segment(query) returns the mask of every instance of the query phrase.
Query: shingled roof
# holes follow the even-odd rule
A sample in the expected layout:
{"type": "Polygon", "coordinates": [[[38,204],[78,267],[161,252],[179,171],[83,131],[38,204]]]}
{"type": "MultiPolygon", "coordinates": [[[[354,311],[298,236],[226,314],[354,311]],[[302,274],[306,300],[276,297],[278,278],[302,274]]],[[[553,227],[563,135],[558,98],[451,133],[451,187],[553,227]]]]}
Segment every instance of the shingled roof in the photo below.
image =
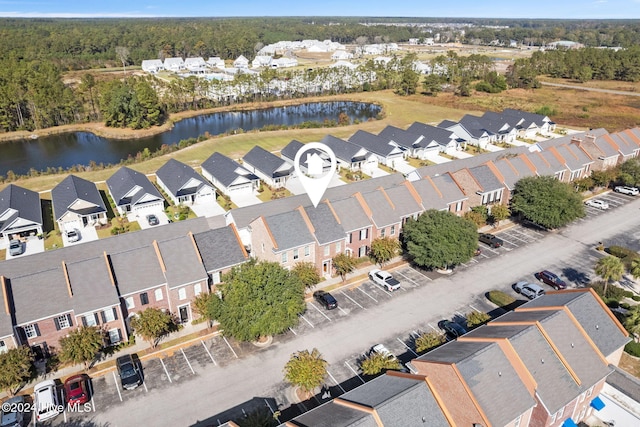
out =
{"type": "Polygon", "coordinates": [[[96,214],[106,212],[106,208],[95,183],[81,178],[74,175],[69,175],[62,181],[52,189],[51,193],[54,213],[54,218],[59,221],[65,213],[70,210],[71,205],[78,200],[86,201],[93,206],[73,211],[81,215],[96,214]]]}
{"type": "Polygon", "coordinates": [[[127,167],[122,167],[106,180],[107,185],[112,196],[117,206],[130,205],[134,205],[144,197],[149,196],[154,199],[161,200],[165,200],[157,189],[145,175],[127,167]]]}
{"type": "Polygon", "coordinates": [[[43,225],[42,214],[42,210],[40,200],[38,193],[10,183],[7,187],[0,191],[0,233],[12,224],[16,219],[21,218],[37,224],[43,225]]]}

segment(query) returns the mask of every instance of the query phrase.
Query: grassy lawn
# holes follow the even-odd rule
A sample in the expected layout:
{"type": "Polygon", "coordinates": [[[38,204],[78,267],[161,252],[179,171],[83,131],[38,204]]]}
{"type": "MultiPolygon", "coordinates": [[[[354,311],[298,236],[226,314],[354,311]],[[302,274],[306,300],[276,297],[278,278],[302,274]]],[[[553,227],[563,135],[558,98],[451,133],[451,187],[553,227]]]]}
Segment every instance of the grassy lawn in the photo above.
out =
{"type": "Polygon", "coordinates": [[[165,209],[168,218],[173,221],[177,221],[187,219],[195,218],[198,216],[187,206],[179,206],[171,205],[165,209]]]}
{"type": "Polygon", "coordinates": [[[110,226],[101,228],[96,228],[98,238],[102,239],[113,236],[112,232],[115,226],[116,227],[122,230],[119,234],[140,230],[141,228],[138,221],[130,222],[124,217],[116,217],[110,220],[110,226]]]}
{"type": "Polygon", "coordinates": [[[0,260],[6,260],[6,249],[0,249],[0,260]]]}
{"type": "Polygon", "coordinates": [[[361,181],[362,180],[371,178],[370,176],[365,174],[362,172],[352,172],[346,169],[342,168],[339,169],[339,174],[342,180],[348,183],[351,182],[361,181]]]}
{"type": "Polygon", "coordinates": [[[406,159],[409,165],[413,167],[418,168],[435,164],[435,163],[428,160],[422,160],[414,158],[408,158],[406,159]]]}
{"type": "Polygon", "coordinates": [[[238,206],[229,199],[227,199],[221,195],[217,195],[217,202],[224,210],[236,209],[238,206]]]}
{"type": "Polygon", "coordinates": [[[378,168],[389,173],[390,174],[396,173],[397,172],[393,169],[387,166],[382,164],[378,164],[378,168]]]}
{"type": "Polygon", "coordinates": [[[293,194],[285,188],[274,190],[265,185],[261,185],[263,190],[257,197],[264,202],[272,200],[278,198],[282,198],[291,196],[293,194]]]}
{"type": "Polygon", "coordinates": [[[48,232],[44,241],[45,250],[55,249],[63,247],[63,243],[61,235],[57,227],[56,229],[48,232]]]}

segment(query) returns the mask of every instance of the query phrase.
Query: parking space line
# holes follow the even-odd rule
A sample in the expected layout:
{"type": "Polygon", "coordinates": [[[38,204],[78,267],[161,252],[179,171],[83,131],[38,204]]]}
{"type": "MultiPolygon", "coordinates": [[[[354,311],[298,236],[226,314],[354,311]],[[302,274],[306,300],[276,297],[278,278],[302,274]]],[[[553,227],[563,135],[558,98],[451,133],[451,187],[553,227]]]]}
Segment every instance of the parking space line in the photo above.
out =
{"type": "Polygon", "coordinates": [[[236,358],[239,358],[237,354],[232,347],[226,338],[226,337],[223,336],[223,339],[232,352],[236,358]]]}
{"type": "Polygon", "coordinates": [[[281,422],[278,416],[273,409],[269,403],[267,399],[264,399],[266,405],[271,412],[273,417],[279,422],[277,423],[281,423],[281,422]]]}
{"type": "Polygon", "coordinates": [[[91,396],[91,403],[92,409],[94,413],[96,412],[95,397],[91,379],[88,382],[89,391],[91,396]]]}
{"type": "MultiPolygon", "coordinates": [[[[514,234],[510,234],[509,237],[520,241],[525,243],[530,243],[514,234]]],[[[514,244],[515,246],[515,243],[511,243],[514,244]]]]}
{"type": "Polygon", "coordinates": [[[358,306],[359,307],[366,310],[366,308],[361,305],[356,301],[343,292],[341,291],[339,292],[343,295],[358,306]]]}
{"type": "Polygon", "coordinates": [[[348,313],[343,309],[339,306],[338,307],[338,308],[343,314],[348,315],[348,313]]]}
{"type": "Polygon", "coordinates": [[[344,389],[331,373],[327,370],[327,373],[331,378],[336,385],[341,389],[343,393],[346,393],[345,389],[344,389]]]}
{"type": "Polygon", "coordinates": [[[345,365],[360,379],[363,384],[365,384],[366,383],[362,377],[351,367],[347,361],[345,361],[345,365]]]}
{"type": "Polygon", "coordinates": [[[63,417],[65,425],[67,422],[67,414],[66,416],[67,411],[65,410],[61,412],[63,412],[63,417]]]}
{"type": "Polygon", "coordinates": [[[428,324],[434,331],[438,332],[442,332],[437,328],[436,328],[432,325],[430,323],[428,324]]]}
{"type": "MultiPolygon", "coordinates": [[[[519,247],[518,245],[508,240],[504,239],[501,239],[505,242],[517,247],[519,247]]],[[[509,237],[511,237],[510,235],[509,237]]]]}
{"type": "Polygon", "coordinates": [[[310,305],[316,309],[322,316],[324,316],[327,320],[332,321],[332,319],[330,318],[324,313],[319,309],[312,303],[309,303],[309,305],[310,305]]]}
{"type": "Polygon", "coordinates": [[[493,253],[497,255],[499,254],[499,252],[494,250],[488,246],[481,250],[488,250],[493,253]]]}
{"type": "Polygon", "coordinates": [[[195,372],[192,366],[185,353],[183,349],[181,347],[181,352],[190,369],[195,376],[195,372]]]}
{"type": "Polygon", "coordinates": [[[454,311],[454,313],[463,318],[466,318],[466,316],[458,311],[454,311]]]}
{"type": "Polygon", "coordinates": [[[473,309],[471,310],[477,311],[475,312],[480,312],[480,310],[479,310],[472,305],[469,304],[469,307],[473,309]]]}
{"type": "Polygon", "coordinates": [[[412,353],[414,354],[414,356],[418,357],[418,354],[412,349],[403,341],[399,338],[397,338],[398,341],[412,353]]]}
{"type": "Polygon", "coordinates": [[[417,272],[417,273],[421,275],[430,281],[433,281],[433,279],[432,279],[425,274],[416,269],[413,270],[417,272]]]}
{"type": "Polygon", "coordinates": [[[216,367],[217,365],[217,364],[211,353],[205,344],[204,341],[201,340],[201,343],[205,349],[205,350],[214,364],[216,367]]]}
{"type": "Polygon", "coordinates": [[[170,383],[172,383],[172,380],[169,374],[165,364],[164,363],[162,358],[159,358],[160,361],[163,367],[168,379],[169,379],[170,383]]]}
{"type": "Polygon", "coordinates": [[[298,334],[294,331],[296,330],[293,330],[290,326],[289,329],[293,334],[297,336],[298,334]]]}
{"type": "Polygon", "coordinates": [[[361,292],[363,293],[370,298],[375,302],[378,303],[378,301],[366,292],[364,291],[359,287],[357,289],[361,292]]]}
{"type": "Polygon", "coordinates": [[[122,396],[122,395],[119,388],[117,383],[117,379],[114,371],[112,371],[112,374],[114,379],[114,383],[116,388],[121,402],[123,401],[122,396]]]}
{"type": "Polygon", "coordinates": [[[143,380],[142,382],[143,386],[144,387],[146,392],[148,392],[148,389],[146,385],[146,381],[143,380]]]}
{"type": "Polygon", "coordinates": [[[313,328],[315,328],[313,324],[302,315],[299,316],[313,328]]]}
{"type": "Polygon", "coordinates": [[[421,286],[418,283],[413,280],[402,273],[398,271],[393,272],[398,274],[410,282],[417,286],[421,286]]]}

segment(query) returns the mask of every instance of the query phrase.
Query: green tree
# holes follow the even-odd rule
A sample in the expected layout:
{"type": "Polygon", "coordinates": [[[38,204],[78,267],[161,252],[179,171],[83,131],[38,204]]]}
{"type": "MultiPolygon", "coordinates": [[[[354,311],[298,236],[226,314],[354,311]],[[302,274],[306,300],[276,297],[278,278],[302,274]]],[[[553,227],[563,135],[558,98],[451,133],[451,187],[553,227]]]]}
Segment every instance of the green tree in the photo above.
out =
{"type": "Polygon", "coordinates": [[[362,360],[361,365],[362,372],[366,375],[377,375],[382,372],[388,370],[400,370],[402,367],[398,359],[391,354],[385,354],[377,352],[371,352],[366,358],[362,360]]]}
{"type": "Polygon", "coordinates": [[[207,293],[203,292],[197,296],[192,300],[192,305],[195,312],[210,322],[216,320],[221,311],[222,302],[218,295],[214,293],[207,293]]]}
{"type": "Polygon", "coordinates": [[[441,77],[433,73],[426,76],[423,81],[423,88],[426,94],[436,97],[438,93],[442,91],[442,81],[441,77]]]}
{"type": "Polygon", "coordinates": [[[284,368],[284,376],[286,381],[293,385],[298,387],[309,396],[312,395],[314,389],[322,385],[327,374],[327,370],[328,362],[323,359],[321,354],[316,347],[310,352],[307,350],[299,351],[293,354],[287,363],[284,368]]]}
{"type": "Polygon", "coordinates": [[[629,272],[635,277],[633,278],[640,278],[640,258],[633,258],[635,259],[631,260],[629,272]]]}
{"type": "Polygon", "coordinates": [[[510,210],[506,205],[502,204],[496,204],[491,207],[490,218],[492,222],[497,223],[510,217],[510,210]]]}
{"type": "Polygon", "coordinates": [[[477,227],[481,227],[485,225],[486,223],[487,218],[480,212],[471,210],[464,213],[463,218],[467,220],[472,222],[477,227]]]}
{"type": "Polygon", "coordinates": [[[381,267],[396,256],[400,247],[399,242],[395,239],[388,237],[377,238],[372,241],[368,255],[371,259],[373,261],[381,267]]]}
{"type": "Polygon", "coordinates": [[[419,74],[415,71],[409,66],[406,66],[402,72],[399,84],[399,89],[398,93],[405,96],[412,95],[416,93],[419,80],[419,74]]]}
{"type": "Polygon", "coordinates": [[[478,246],[478,238],[477,229],[474,223],[459,217],[449,212],[433,210],[428,210],[419,216],[417,220],[409,219],[403,227],[403,243],[409,256],[416,265],[427,268],[440,268],[451,267],[467,261],[473,257],[478,246]]]}
{"type": "Polygon", "coordinates": [[[570,184],[561,182],[551,176],[544,176],[540,177],[528,177],[521,179],[516,183],[511,203],[511,209],[513,213],[518,214],[528,220],[547,228],[556,228],[561,227],[585,215],[581,196],[575,192],[570,184]]]}
{"type": "Polygon", "coordinates": [[[225,335],[231,336],[242,341],[251,341],[261,337],[280,333],[297,324],[300,315],[306,308],[304,300],[304,286],[298,277],[275,262],[256,261],[255,259],[234,268],[223,277],[225,284],[219,285],[222,296],[221,304],[213,310],[214,319],[218,320],[225,335]]]}
{"type": "Polygon", "coordinates": [[[4,353],[0,354],[0,388],[10,395],[14,395],[22,384],[24,382],[30,379],[33,360],[33,355],[29,347],[25,346],[13,348],[4,353]]]}
{"type": "Polygon", "coordinates": [[[473,310],[466,317],[466,321],[469,328],[474,328],[484,324],[490,320],[491,316],[486,313],[473,310]]]}
{"type": "Polygon", "coordinates": [[[340,276],[343,282],[345,282],[347,274],[351,273],[355,269],[356,265],[356,259],[350,255],[344,253],[340,253],[332,258],[333,267],[338,275],[340,276]]]}
{"type": "Polygon", "coordinates": [[[606,298],[607,295],[607,289],[610,282],[620,280],[625,270],[624,264],[620,258],[613,256],[607,256],[598,260],[595,266],[595,272],[604,279],[605,283],[603,293],[606,298]]]}
{"type": "Polygon", "coordinates": [[[430,331],[432,332],[424,333],[424,332],[415,338],[415,342],[416,352],[421,353],[432,349],[446,342],[446,337],[442,334],[435,331],[430,331]]]}
{"type": "Polygon", "coordinates": [[[321,277],[314,263],[310,262],[297,262],[291,270],[298,278],[305,288],[311,288],[317,284],[321,281],[321,277]]]}
{"type": "Polygon", "coordinates": [[[98,328],[94,326],[83,326],[73,330],[65,337],[61,338],[60,343],[61,349],[59,355],[61,362],[76,364],[83,363],[85,372],[104,346],[104,333],[98,328]]]}
{"type": "Polygon", "coordinates": [[[631,308],[627,314],[624,320],[624,325],[625,329],[629,332],[635,341],[638,341],[638,337],[640,334],[640,306],[636,305],[631,308]]]}
{"type": "Polygon", "coordinates": [[[131,327],[134,329],[135,333],[139,335],[150,344],[152,348],[156,347],[160,339],[170,331],[173,324],[173,321],[171,315],[159,309],[150,307],[140,312],[131,319],[131,327]]]}
{"type": "Polygon", "coordinates": [[[619,178],[625,185],[636,186],[640,186],[640,159],[636,158],[633,158],[622,163],[619,168],[619,178]]]}

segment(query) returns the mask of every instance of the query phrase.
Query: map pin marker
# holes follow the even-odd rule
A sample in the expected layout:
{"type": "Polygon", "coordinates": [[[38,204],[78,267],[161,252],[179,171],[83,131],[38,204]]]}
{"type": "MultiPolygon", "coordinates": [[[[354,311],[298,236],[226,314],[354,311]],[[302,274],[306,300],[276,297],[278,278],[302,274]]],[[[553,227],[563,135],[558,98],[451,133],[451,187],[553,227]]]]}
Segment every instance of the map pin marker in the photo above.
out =
{"type": "Polygon", "coordinates": [[[312,142],[304,145],[296,154],[294,160],[294,169],[304,189],[307,193],[314,207],[317,207],[329,184],[335,173],[337,163],[335,154],[327,145],[317,142],[312,142]],[[328,156],[331,163],[331,167],[329,171],[323,173],[323,165],[328,156]],[[301,162],[306,164],[307,171],[306,175],[301,168],[301,162]]]}

